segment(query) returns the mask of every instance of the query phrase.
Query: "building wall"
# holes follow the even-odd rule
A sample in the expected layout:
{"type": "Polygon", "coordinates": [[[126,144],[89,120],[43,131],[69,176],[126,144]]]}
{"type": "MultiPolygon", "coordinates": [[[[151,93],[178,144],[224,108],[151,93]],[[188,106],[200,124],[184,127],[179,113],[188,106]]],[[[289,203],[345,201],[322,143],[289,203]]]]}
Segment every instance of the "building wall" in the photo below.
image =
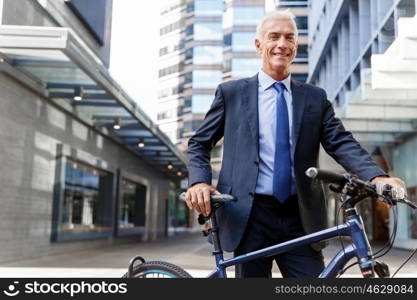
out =
{"type": "Polygon", "coordinates": [[[394,40],[397,30],[397,20],[401,17],[415,16],[416,11],[415,0],[323,0],[309,1],[309,71],[308,82],[315,84],[326,89],[329,99],[335,100],[337,105],[342,106],[346,104],[346,93],[359,87],[361,80],[361,69],[370,67],[370,58],[372,54],[383,53],[394,40]]]}
{"type": "Polygon", "coordinates": [[[182,126],[181,113],[180,109],[183,102],[183,83],[184,79],[183,75],[184,69],[184,41],[182,35],[183,28],[185,25],[185,21],[184,17],[186,8],[185,1],[181,0],[175,0],[167,3],[161,12],[160,19],[160,31],[159,60],[158,67],[159,71],[158,94],[158,124],[161,130],[171,139],[174,144],[177,144],[182,126]]]}
{"type": "MultiPolygon", "coordinates": [[[[65,242],[51,242],[51,236],[54,183],[56,178],[57,148],[59,144],[67,145],[77,151],[107,162],[110,167],[127,172],[141,178],[148,186],[147,224],[144,238],[150,240],[163,236],[165,231],[165,206],[168,190],[172,188],[170,180],[123,147],[82,124],[53,105],[49,101],[38,96],[4,75],[0,73],[0,161],[1,165],[0,196],[1,209],[0,214],[0,261],[17,259],[25,257],[45,255],[82,248],[104,245],[112,241],[113,237],[103,239],[65,242]]],[[[116,238],[113,242],[120,242],[124,238],[116,238]]],[[[135,235],[134,239],[138,240],[141,236],[135,235]]]]}
{"type": "MultiPolygon", "coordinates": [[[[315,0],[309,2],[309,75],[307,81],[325,89],[329,99],[333,101],[337,113],[343,112],[354,106],[356,101],[385,101],[389,105],[400,104],[394,92],[388,90],[369,90],[370,81],[368,69],[372,69],[371,58],[373,54],[385,53],[398,35],[398,19],[402,17],[410,17],[416,14],[416,0],[315,0]],[[382,94],[386,91],[386,95],[379,99],[377,94],[382,94]]],[[[407,135],[414,136],[412,132],[404,134],[395,131],[391,132],[396,136],[396,141],[361,139],[361,143],[385,171],[404,180],[408,186],[415,186],[415,171],[413,153],[417,147],[412,138],[407,143],[402,143],[407,135]]],[[[409,211],[407,207],[399,204],[398,211],[399,228],[397,232],[396,246],[415,249],[416,239],[407,236],[412,223],[409,217],[409,211]]],[[[376,123],[372,124],[372,113],[377,110],[377,105],[362,109],[360,118],[352,114],[348,117],[355,120],[365,120],[371,122],[369,128],[352,129],[354,136],[363,131],[371,133],[376,132],[385,133],[376,123]]],[[[374,221],[374,232],[378,233],[375,221],[378,216],[378,208],[376,204],[363,216],[367,226],[374,221]]],[[[387,121],[407,120],[407,118],[387,117],[387,121]]],[[[390,230],[392,231],[394,214],[390,214],[390,230]]],[[[328,168],[333,168],[327,161],[322,166],[328,168]]]]}

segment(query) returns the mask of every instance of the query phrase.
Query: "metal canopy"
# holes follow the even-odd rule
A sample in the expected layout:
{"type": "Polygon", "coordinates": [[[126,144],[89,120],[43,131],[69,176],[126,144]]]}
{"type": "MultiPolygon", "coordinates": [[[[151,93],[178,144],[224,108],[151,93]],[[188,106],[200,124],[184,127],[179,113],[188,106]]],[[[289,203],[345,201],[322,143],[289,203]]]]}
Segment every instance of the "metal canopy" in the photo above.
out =
{"type": "Polygon", "coordinates": [[[37,93],[53,101],[86,125],[91,126],[120,143],[143,159],[171,177],[179,179],[187,175],[186,164],[186,158],[159,129],[152,121],[124,91],[110,75],[107,69],[98,58],[70,28],[0,25],[0,71],[4,72],[37,93]],[[114,128],[116,124],[120,126],[119,130],[114,128]]]}

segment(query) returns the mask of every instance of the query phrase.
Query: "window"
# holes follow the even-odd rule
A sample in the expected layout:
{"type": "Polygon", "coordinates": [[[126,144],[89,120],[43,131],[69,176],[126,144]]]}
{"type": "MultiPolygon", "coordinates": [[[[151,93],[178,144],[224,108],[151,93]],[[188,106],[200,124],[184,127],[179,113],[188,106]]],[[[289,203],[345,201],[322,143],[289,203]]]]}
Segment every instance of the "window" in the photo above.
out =
{"type": "Polygon", "coordinates": [[[195,0],[194,3],[194,15],[197,16],[212,16],[221,15],[223,10],[223,4],[222,0],[195,0]]]}
{"type": "Polygon", "coordinates": [[[198,129],[202,122],[202,120],[193,120],[191,121],[185,121],[184,124],[184,133],[187,133],[192,132],[198,129]]]}
{"type": "Polygon", "coordinates": [[[221,23],[215,22],[202,22],[200,23],[195,23],[194,26],[194,40],[221,40],[223,39],[223,35],[221,23]]]}
{"type": "Polygon", "coordinates": [[[300,30],[307,30],[308,28],[308,21],[307,16],[297,16],[296,19],[297,28],[300,30]]]}
{"type": "Polygon", "coordinates": [[[194,46],[193,63],[196,64],[220,64],[222,61],[222,47],[216,46],[196,46],[195,48],[194,46]]]}
{"type": "Polygon", "coordinates": [[[256,33],[254,32],[236,32],[232,34],[232,50],[235,51],[250,51],[254,52],[256,50],[255,47],[254,40],[255,42],[256,33]]]}
{"type": "Polygon", "coordinates": [[[233,24],[236,25],[257,25],[258,21],[264,16],[264,7],[258,6],[259,7],[253,6],[240,6],[242,7],[237,6],[233,8],[233,24]]]}
{"type": "Polygon", "coordinates": [[[204,70],[195,70],[197,71],[193,71],[192,76],[193,88],[216,88],[216,87],[222,80],[222,71],[204,70]]]}
{"type": "Polygon", "coordinates": [[[146,219],[145,215],[146,207],[146,186],[128,180],[123,178],[121,181],[121,197],[119,205],[119,215],[118,219],[119,223],[119,230],[136,228],[145,226],[146,219]]]}
{"type": "Polygon", "coordinates": [[[227,34],[223,36],[223,46],[226,47],[230,47],[232,44],[232,37],[231,39],[232,34],[227,34]]]}
{"type": "Polygon", "coordinates": [[[167,54],[168,52],[168,47],[166,46],[164,47],[159,49],[159,56],[162,56],[167,54]]]}
{"type": "Polygon", "coordinates": [[[61,214],[61,220],[59,227],[59,232],[95,232],[110,231],[112,226],[111,199],[112,180],[113,176],[111,174],[70,159],[65,162],[65,172],[64,195],[61,214]]]}
{"type": "Polygon", "coordinates": [[[211,95],[193,95],[192,98],[192,113],[199,113],[206,114],[209,109],[213,100],[213,96],[211,95]]]}
{"type": "Polygon", "coordinates": [[[259,70],[261,66],[261,59],[255,58],[235,58],[233,59],[232,60],[232,66],[231,64],[232,72],[232,77],[236,78],[249,77],[255,75],[259,70]]]}
{"type": "Polygon", "coordinates": [[[297,51],[297,56],[295,57],[300,58],[308,58],[308,49],[307,45],[306,45],[302,44],[304,45],[299,45],[297,51]]]}
{"type": "Polygon", "coordinates": [[[160,29],[160,36],[167,34],[171,32],[179,29],[183,27],[184,25],[184,21],[182,19],[175,22],[165,26],[161,28],[160,29]]]}
{"type": "Polygon", "coordinates": [[[183,63],[179,63],[174,65],[173,65],[159,70],[159,76],[160,78],[174,73],[180,72],[183,68],[183,63]]]}
{"type": "Polygon", "coordinates": [[[177,108],[172,108],[174,109],[170,109],[162,111],[158,113],[157,118],[159,120],[169,119],[177,117],[177,108]]]}
{"type": "Polygon", "coordinates": [[[284,1],[277,1],[279,5],[280,8],[291,7],[307,7],[308,3],[308,1],[292,0],[286,0],[284,1]]]}
{"type": "Polygon", "coordinates": [[[183,88],[180,84],[180,86],[176,85],[176,86],[166,88],[159,90],[158,95],[159,98],[167,97],[170,96],[177,95],[183,92],[183,88]]]}

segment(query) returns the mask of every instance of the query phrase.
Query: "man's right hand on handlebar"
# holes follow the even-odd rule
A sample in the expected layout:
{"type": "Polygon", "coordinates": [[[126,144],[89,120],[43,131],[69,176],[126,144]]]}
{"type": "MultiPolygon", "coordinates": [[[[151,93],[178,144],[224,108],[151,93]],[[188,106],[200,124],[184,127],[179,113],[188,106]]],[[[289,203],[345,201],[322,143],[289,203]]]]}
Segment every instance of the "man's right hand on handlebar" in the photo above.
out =
{"type": "Polygon", "coordinates": [[[186,193],[186,201],[187,205],[190,210],[195,209],[199,214],[203,214],[204,216],[208,216],[211,211],[210,199],[210,195],[215,194],[219,194],[221,193],[211,186],[206,183],[196,183],[189,188],[186,193]]]}

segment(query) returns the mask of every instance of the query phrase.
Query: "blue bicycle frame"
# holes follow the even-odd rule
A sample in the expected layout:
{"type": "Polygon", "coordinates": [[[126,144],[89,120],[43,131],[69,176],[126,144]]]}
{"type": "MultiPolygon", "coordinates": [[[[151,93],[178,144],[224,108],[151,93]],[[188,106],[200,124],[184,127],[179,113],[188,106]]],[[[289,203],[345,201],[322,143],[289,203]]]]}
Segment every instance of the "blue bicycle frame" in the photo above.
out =
{"type": "Polygon", "coordinates": [[[349,208],[348,215],[345,223],[334,227],[313,233],[282,243],[255,251],[229,259],[224,260],[218,236],[218,229],[215,215],[211,216],[212,227],[211,232],[213,239],[214,250],[213,254],[216,262],[216,269],[206,277],[211,278],[227,278],[225,268],[238,264],[265,257],[272,256],[285,252],[297,247],[302,246],[340,236],[348,236],[352,238],[352,243],[341,249],[325,268],[319,276],[319,278],[336,277],[349,260],[354,257],[358,258],[360,268],[364,277],[374,277],[373,264],[371,249],[368,239],[365,233],[362,219],[357,213],[355,208],[349,208]]]}

